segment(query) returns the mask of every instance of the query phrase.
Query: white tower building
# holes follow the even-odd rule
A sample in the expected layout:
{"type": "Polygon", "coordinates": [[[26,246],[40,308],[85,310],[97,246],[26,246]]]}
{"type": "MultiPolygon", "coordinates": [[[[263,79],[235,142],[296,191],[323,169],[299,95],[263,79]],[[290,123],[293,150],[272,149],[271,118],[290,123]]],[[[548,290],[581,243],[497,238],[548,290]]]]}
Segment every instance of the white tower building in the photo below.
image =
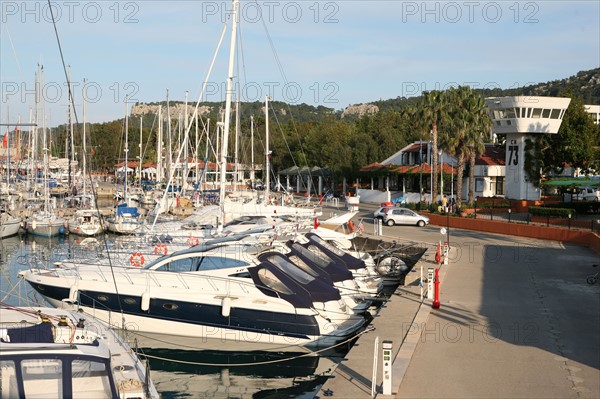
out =
{"type": "Polygon", "coordinates": [[[493,123],[493,134],[506,134],[506,158],[505,197],[511,199],[540,200],[540,190],[529,181],[524,169],[525,150],[526,140],[537,134],[557,134],[565,112],[570,102],[570,98],[530,96],[518,96],[516,97],[501,97],[487,98],[486,100],[493,123]]]}

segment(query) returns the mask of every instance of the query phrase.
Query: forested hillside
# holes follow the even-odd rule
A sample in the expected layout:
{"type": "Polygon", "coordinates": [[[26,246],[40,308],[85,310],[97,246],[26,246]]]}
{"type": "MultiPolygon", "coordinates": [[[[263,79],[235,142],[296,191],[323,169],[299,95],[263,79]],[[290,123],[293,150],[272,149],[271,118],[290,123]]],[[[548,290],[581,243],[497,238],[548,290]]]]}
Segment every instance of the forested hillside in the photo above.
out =
{"type": "MultiPolygon", "coordinates": [[[[406,111],[420,102],[421,97],[399,98],[370,102],[367,107],[354,106],[355,114],[349,110],[336,110],[322,106],[317,107],[305,104],[293,105],[275,101],[270,103],[270,143],[273,169],[277,171],[296,165],[328,167],[335,174],[353,177],[361,166],[374,162],[382,161],[408,143],[421,138],[428,139],[428,135],[405,115],[406,111]]],[[[156,160],[156,143],[158,127],[157,113],[158,105],[162,105],[163,131],[172,133],[172,145],[175,149],[182,137],[180,124],[183,102],[170,101],[170,128],[166,121],[166,102],[133,105],[129,126],[129,160],[141,159],[145,162],[156,160]],[[139,118],[143,117],[142,152],[140,157],[140,145],[139,118]]],[[[555,96],[567,93],[582,100],[583,104],[600,104],[600,68],[584,71],[565,79],[517,88],[498,90],[473,90],[482,97],[512,95],[546,95],[555,96]]],[[[88,128],[88,150],[92,168],[98,171],[109,171],[124,158],[124,120],[92,124],[88,128]]],[[[265,120],[263,102],[240,103],[241,134],[239,143],[241,162],[250,162],[250,116],[254,116],[254,151],[256,160],[264,159],[265,120]]],[[[224,107],[224,103],[202,103],[200,109],[200,133],[210,118],[210,137],[214,137],[216,122],[224,107]]],[[[64,125],[53,129],[52,151],[54,156],[64,156],[64,148],[66,129],[64,125]]],[[[206,139],[199,144],[200,159],[209,153],[209,160],[215,160],[216,144],[206,152],[206,139]]],[[[75,127],[74,138],[77,153],[81,155],[81,125],[75,127]]],[[[234,140],[230,140],[230,153],[233,153],[234,140]]],[[[192,143],[188,146],[191,154],[196,145],[192,143]]]]}

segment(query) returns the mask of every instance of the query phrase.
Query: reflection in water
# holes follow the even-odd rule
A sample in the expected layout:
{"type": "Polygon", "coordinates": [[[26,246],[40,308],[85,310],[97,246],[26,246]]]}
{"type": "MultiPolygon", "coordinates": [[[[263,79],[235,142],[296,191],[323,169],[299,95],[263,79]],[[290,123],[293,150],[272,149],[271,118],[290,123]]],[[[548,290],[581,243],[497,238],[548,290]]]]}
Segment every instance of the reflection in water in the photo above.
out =
{"type": "Polygon", "coordinates": [[[144,349],[143,353],[149,357],[152,378],[158,389],[165,398],[193,397],[255,397],[266,398],[270,397],[287,398],[314,397],[315,391],[324,381],[341,358],[314,356],[301,353],[242,352],[238,353],[217,351],[189,351],[162,349],[158,350],[144,349]]]}

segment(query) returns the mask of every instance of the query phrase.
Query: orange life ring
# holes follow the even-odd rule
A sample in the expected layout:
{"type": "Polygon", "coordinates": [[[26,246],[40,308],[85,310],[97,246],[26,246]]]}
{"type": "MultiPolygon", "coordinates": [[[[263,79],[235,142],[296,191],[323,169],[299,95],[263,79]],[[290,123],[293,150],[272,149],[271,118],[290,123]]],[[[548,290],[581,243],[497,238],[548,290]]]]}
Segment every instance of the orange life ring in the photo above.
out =
{"type": "Polygon", "coordinates": [[[348,227],[350,232],[354,232],[355,231],[355,227],[353,222],[351,219],[348,223],[348,227]]]}
{"type": "Polygon", "coordinates": [[[168,249],[166,245],[161,243],[159,244],[157,244],[154,249],[154,254],[160,255],[158,254],[167,255],[168,251],[168,249]]]}
{"type": "Polygon", "coordinates": [[[143,255],[139,252],[136,252],[131,255],[129,259],[131,265],[135,267],[140,267],[144,265],[145,259],[143,255]]]}
{"type": "Polygon", "coordinates": [[[190,235],[187,240],[187,244],[191,247],[199,244],[199,240],[198,238],[191,235],[190,235]]]}

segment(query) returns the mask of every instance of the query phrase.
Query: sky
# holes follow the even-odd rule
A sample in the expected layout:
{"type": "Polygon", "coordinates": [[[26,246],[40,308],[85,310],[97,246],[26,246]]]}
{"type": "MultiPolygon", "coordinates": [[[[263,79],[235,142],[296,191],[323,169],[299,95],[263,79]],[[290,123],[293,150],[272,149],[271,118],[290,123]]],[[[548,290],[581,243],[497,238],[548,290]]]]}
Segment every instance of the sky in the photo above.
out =
{"type": "MultiPolygon", "coordinates": [[[[274,100],[325,106],[338,110],[354,104],[392,98],[418,96],[424,90],[443,89],[460,84],[478,88],[512,88],[569,77],[580,71],[600,67],[600,1],[393,1],[241,0],[238,42],[234,72],[241,101],[263,101],[267,94],[274,100]]],[[[0,78],[1,88],[0,123],[27,122],[35,106],[35,78],[38,65],[44,65],[39,116],[44,108],[47,127],[67,123],[68,88],[52,19],[53,14],[65,64],[69,66],[78,121],[83,119],[83,93],[87,93],[86,120],[91,123],[121,119],[132,102],[184,101],[187,90],[190,103],[195,103],[200,96],[203,82],[207,82],[202,100],[224,102],[231,33],[227,31],[218,52],[218,43],[232,7],[232,1],[165,0],[121,1],[50,1],[1,1],[0,58],[0,78]],[[215,61],[212,73],[208,74],[213,57],[215,61]]]]}

